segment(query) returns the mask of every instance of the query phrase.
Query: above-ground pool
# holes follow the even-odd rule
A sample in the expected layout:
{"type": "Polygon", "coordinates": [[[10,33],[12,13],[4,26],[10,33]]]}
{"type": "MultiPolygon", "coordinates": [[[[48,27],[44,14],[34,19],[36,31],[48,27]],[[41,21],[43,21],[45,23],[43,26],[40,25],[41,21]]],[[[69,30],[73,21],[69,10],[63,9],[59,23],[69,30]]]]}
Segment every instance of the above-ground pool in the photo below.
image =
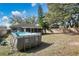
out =
{"type": "Polygon", "coordinates": [[[12,37],[13,37],[12,41],[11,41],[13,46],[15,49],[16,50],[26,50],[26,48],[29,48],[34,47],[38,45],[40,45],[41,41],[41,33],[36,33],[24,32],[12,32],[12,37]]]}

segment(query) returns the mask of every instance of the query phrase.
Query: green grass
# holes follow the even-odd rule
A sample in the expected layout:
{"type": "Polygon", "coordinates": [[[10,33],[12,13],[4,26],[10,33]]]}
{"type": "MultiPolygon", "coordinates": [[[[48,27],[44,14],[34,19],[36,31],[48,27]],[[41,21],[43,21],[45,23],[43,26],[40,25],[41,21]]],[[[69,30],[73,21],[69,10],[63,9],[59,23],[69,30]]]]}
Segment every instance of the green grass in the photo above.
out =
{"type": "Polygon", "coordinates": [[[9,47],[5,46],[0,46],[0,55],[3,56],[4,54],[4,56],[8,55],[9,51],[10,53],[9,47]]]}

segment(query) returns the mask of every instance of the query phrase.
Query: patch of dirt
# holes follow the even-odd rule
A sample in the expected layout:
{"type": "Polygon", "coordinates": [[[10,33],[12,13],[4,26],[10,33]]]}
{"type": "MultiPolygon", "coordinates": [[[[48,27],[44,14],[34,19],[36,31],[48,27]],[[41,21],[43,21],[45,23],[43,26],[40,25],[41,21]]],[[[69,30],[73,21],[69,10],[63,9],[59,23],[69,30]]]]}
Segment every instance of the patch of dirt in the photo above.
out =
{"type": "Polygon", "coordinates": [[[75,42],[77,41],[73,42],[70,42],[69,45],[74,46],[79,46],[79,42],[75,42]]]}

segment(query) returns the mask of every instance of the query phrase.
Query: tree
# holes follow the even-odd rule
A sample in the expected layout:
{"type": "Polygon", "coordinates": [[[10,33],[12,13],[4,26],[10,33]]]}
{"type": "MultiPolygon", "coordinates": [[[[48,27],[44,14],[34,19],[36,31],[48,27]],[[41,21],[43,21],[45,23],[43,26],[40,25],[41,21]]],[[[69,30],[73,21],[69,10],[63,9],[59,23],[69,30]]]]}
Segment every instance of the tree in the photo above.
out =
{"type": "Polygon", "coordinates": [[[43,16],[44,18],[43,14],[43,10],[40,4],[39,3],[38,10],[38,23],[40,27],[43,27],[44,23],[43,22],[43,16]]]}
{"type": "Polygon", "coordinates": [[[43,27],[41,28],[45,31],[42,33],[46,33],[46,29],[50,28],[49,27],[49,26],[48,22],[45,21],[44,16],[43,10],[40,4],[39,3],[38,10],[38,23],[40,27],[43,27]]]}
{"type": "Polygon", "coordinates": [[[16,16],[12,15],[12,17],[10,17],[12,20],[12,24],[18,24],[22,22],[22,18],[20,16],[16,16]]]}
{"type": "Polygon", "coordinates": [[[32,17],[28,17],[24,19],[26,23],[34,24],[35,22],[35,16],[30,16],[32,17]]]}
{"type": "Polygon", "coordinates": [[[76,14],[79,13],[79,6],[78,8],[79,4],[74,4],[76,3],[72,4],[66,4],[68,3],[64,4],[60,4],[59,3],[55,4],[48,4],[48,8],[49,10],[45,17],[47,18],[47,22],[48,20],[50,24],[51,23],[52,25],[53,21],[57,21],[60,22],[58,20],[62,21],[66,20],[70,20],[72,16],[72,14],[76,14]]]}
{"type": "Polygon", "coordinates": [[[30,20],[30,21],[33,25],[35,22],[35,16],[33,15],[30,20]]]}

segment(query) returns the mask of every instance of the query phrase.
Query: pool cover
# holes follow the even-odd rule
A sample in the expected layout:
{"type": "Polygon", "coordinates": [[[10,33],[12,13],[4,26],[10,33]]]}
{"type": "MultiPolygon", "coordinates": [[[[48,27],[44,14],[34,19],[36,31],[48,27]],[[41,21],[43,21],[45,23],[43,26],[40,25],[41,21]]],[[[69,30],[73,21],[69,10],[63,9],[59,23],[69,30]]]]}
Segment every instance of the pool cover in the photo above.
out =
{"type": "Polygon", "coordinates": [[[40,35],[40,33],[36,33],[24,32],[12,32],[12,33],[15,37],[19,37],[28,36],[39,35],[40,35]]]}

